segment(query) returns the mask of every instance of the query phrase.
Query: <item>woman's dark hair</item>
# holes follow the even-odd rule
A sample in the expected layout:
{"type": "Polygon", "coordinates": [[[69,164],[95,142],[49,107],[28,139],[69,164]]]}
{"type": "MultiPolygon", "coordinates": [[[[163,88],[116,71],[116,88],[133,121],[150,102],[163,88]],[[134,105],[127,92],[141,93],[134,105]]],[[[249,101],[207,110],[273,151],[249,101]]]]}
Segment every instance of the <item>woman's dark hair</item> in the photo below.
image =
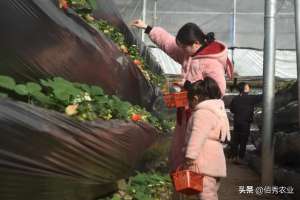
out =
{"type": "Polygon", "coordinates": [[[195,42],[199,40],[200,44],[205,45],[205,44],[213,42],[215,40],[214,33],[212,32],[205,34],[204,33],[196,24],[192,23],[187,23],[179,29],[179,30],[176,37],[176,42],[177,42],[184,45],[191,45],[195,42]]]}
{"type": "Polygon", "coordinates": [[[189,99],[193,98],[194,96],[198,96],[203,98],[206,99],[220,99],[222,96],[220,89],[218,85],[215,80],[209,77],[207,77],[203,79],[205,80],[200,80],[193,83],[189,82],[191,81],[186,81],[184,84],[184,88],[188,91],[188,95],[189,99]]]}
{"type": "Polygon", "coordinates": [[[245,87],[246,85],[250,85],[245,82],[240,82],[237,87],[238,87],[239,94],[240,93],[244,93],[245,87]]]}

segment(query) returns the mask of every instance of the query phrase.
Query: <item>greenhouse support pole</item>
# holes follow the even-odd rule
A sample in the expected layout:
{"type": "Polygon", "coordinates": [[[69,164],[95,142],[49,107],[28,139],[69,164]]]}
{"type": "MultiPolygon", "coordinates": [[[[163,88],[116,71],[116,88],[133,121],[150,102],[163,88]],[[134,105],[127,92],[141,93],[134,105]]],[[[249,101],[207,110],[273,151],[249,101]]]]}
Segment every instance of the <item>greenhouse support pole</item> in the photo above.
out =
{"type": "Polygon", "coordinates": [[[233,3],[233,16],[232,20],[233,18],[232,23],[232,51],[231,53],[232,57],[232,61],[233,67],[235,63],[234,60],[234,51],[236,44],[236,12],[237,14],[236,7],[236,0],[234,0],[233,3]]]}
{"type": "Polygon", "coordinates": [[[232,30],[233,28],[232,33],[232,46],[234,47],[236,44],[236,12],[237,14],[236,9],[236,0],[234,0],[233,9],[233,15],[232,30]]]}
{"type": "Polygon", "coordinates": [[[273,131],[273,123],[274,95],[275,71],[276,34],[276,30],[275,28],[276,22],[276,4],[277,0],[265,0],[265,6],[264,29],[264,57],[263,64],[263,96],[264,94],[263,103],[263,126],[262,133],[263,137],[262,156],[262,174],[261,181],[263,185],[272,186],[273,184],[273,176],[274,154],[273,131]]]}
{"type": "Polygon", "coordinates": [[[154,8],[153,11],[154,9],[153,16],[153,26],[156,26],[157,16],[157,4],[158,4],[157,0],[155,0],[154,4],[154,8]]]}
{"type": "Polygon", "coordinates": [[[300,4],[299,0],[294,0],[294,5],[295,11],[294,9],[295,17],[295,30],[296,40],[297,64],[297,72],[298,90],[298,126],[300,130],[300,17],[299,13],[300,9],[300,4]]]}
{"type": "MultiPolygon", "coordinates": [[[[142,15],[142,19],[146,24],[146,14],[147,0],[143,0],[143,4],[142,15]]],[[[142,32],[142,39],[143,43],[145,40],[145,34],[143,30],[142,32]]]]}

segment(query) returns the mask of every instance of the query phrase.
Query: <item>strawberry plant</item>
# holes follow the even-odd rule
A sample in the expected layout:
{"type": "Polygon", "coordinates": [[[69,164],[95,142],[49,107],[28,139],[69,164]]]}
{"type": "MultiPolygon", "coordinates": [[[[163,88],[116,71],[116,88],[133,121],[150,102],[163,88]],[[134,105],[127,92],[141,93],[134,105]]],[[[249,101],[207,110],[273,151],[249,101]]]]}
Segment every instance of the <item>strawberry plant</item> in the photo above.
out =
{"type": "Polygon", "coordinates": [[[102,198],[98,200],[170,200],[171,198],[172,186],[170,178],[168,174],[162,174],[158,172],[149,172],[147,173],[137,173],[137,175],[129,178],[129,181],[116,193],[112,197],[102,198]]]}
{"type": "Polygon", "coordinates": [[[162,88],[166,81],[165,77],[161,74],[157,74],[153,73],[150,69],[145,63],[143,57],[140,56],[139,51],[136,45],[130,45],[125,42],[125,38],[123,34],[118,30],[114,27],[110,25],[107,21],[101,20],[96,20],[92,15],[92,11],[96,6],[95,0],[68,0],[68,4],[74,9],[76,13],[80,16],[91,26],[100,31],[117,45],[120,51],[130,57],[133,62],[139,69],[143,74],[146,80],[150,81],[154,85],[162,88]]]}
{"type": "Polygon", "coordinates": [[[23,100],[25,99],[28,103],[47,108],[59,111],[82,121],[89,120],[95,120],[99,118],[106,120],[113,119],[117,119],[139,121],[143,121],[151,124],[158,129],[162,131],[168,131],[167,121],[158,119],[144,109],[137,105],[133,105],[128,102],[120,100],[116,95],[109,96],[105,94],[101,87],[95,86],[90,86],[86,84],[77,83],[73,83],[59,77],[56,77],[52,79],[42,80],[38,83],[29,82],[24,84],[17,84],[13,78],[6,76],[0,76],[0,96],[8,96],[12,93],[20,97],[19,99],[23,100]]]}
{"type": "Polygon", "coordinates": [[[77,13],[81,16],[83,16],[91,13],[92,11],[92,10],[96,8],[96,0],[66,0],[67,4],[73,8],[76,12],[77,13]]]}

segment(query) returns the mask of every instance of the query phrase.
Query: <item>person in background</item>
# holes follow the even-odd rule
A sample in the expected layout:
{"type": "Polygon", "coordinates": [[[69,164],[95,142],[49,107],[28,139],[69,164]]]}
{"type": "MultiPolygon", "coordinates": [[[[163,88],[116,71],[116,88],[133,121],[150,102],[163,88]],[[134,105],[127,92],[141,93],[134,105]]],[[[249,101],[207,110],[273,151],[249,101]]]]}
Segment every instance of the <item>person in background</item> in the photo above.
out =
{"type": "Polygon", "coordinates": [[[249,135],[250,135],[250,127],[253,120],[253,116],[254,110],[255,105],[262,101],[262,95],[249,95],[250,90],[250,85],[244,82],[238,83],[239,96],[234,97],[230,105],[230,110],[234,115],[234,131],[232,137],[231,147],[232,155],[235,164],[246,164],[244,158],[249,135]]]}
{"type": "MultiPolygon", "coordinates": [[[[200,173],[204,175],[203,182],[203,192],[198,195],[198,199],[205,200],[217,200],[218,198],[217,192],[220,185],[220,177],[226,177],[226,162],[222,143],[226,140],[230,140],[230,136],[229,123],[226,112],[224,102],[220,99],[222,95],[216,82],[211,78],[207,77],[194,83],[186,82],[185,87],[188,92],[188,96],[190,107],[192,110],[192,114],[188,122],[185,149],[185,164],[188,166],[196,166],[200,173]]],[[[190,169],[196,169],[194,167],[190,169]]]]}
{"type": "MultiPolygon", "coordinates": [[[[182,72],[183,80],[178,85],[182,86],[186,80],[193,82],[198,80],[202,80],[206,77],[210,77],[215,80],[223,97],[226,88],[225,71],[229,77],[232,77],[233,71],[232,65],[228,58],[226,45],[219,41],[215,40],[214,33],[205,34],[195,23],[188,23],[181,27],[175,37],[160,27],[153,27],[149,26],[139,19],[132,22],[132,26],[142,29],[145,29],[145,33],[149,35],[150,39],[161,49],[176,61],[182,65],[182,72]]],[[[190,115],[190,111],[188,107],[177,109],[177,119],[174,136],[172,142],[170,161],[170,170],[173,171],[185,161],[180,158],[184,158],[182,150],[186,130],[187,122],[190,115]]]]}

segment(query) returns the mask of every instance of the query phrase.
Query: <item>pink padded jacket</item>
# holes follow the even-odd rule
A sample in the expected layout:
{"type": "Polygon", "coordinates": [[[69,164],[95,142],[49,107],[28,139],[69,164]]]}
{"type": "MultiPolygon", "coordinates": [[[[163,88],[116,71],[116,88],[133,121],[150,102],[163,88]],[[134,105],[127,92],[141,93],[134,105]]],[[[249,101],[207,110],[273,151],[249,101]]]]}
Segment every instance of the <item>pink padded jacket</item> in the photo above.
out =
{"type": "Polygon", "coordinates": [[[184,54],[183,50],[177,46],[175,37],[170,34],[162,28],[158,27],[153,27],[149,35],[150,39],[156,44],[165,52],[176,61],[182,65],[182,73],[184,80],[182,81],[188,80],[192,82],[203,79],[208,76],[214,79],[218,83],[223,97],[225,93],[226,87],[225,72],[227,68],[227,49],[226,45],[219,41],[216,42],[221,46],[221,51],[215,54],[201,55],[197,55],[192,57],[184,54]]]}

